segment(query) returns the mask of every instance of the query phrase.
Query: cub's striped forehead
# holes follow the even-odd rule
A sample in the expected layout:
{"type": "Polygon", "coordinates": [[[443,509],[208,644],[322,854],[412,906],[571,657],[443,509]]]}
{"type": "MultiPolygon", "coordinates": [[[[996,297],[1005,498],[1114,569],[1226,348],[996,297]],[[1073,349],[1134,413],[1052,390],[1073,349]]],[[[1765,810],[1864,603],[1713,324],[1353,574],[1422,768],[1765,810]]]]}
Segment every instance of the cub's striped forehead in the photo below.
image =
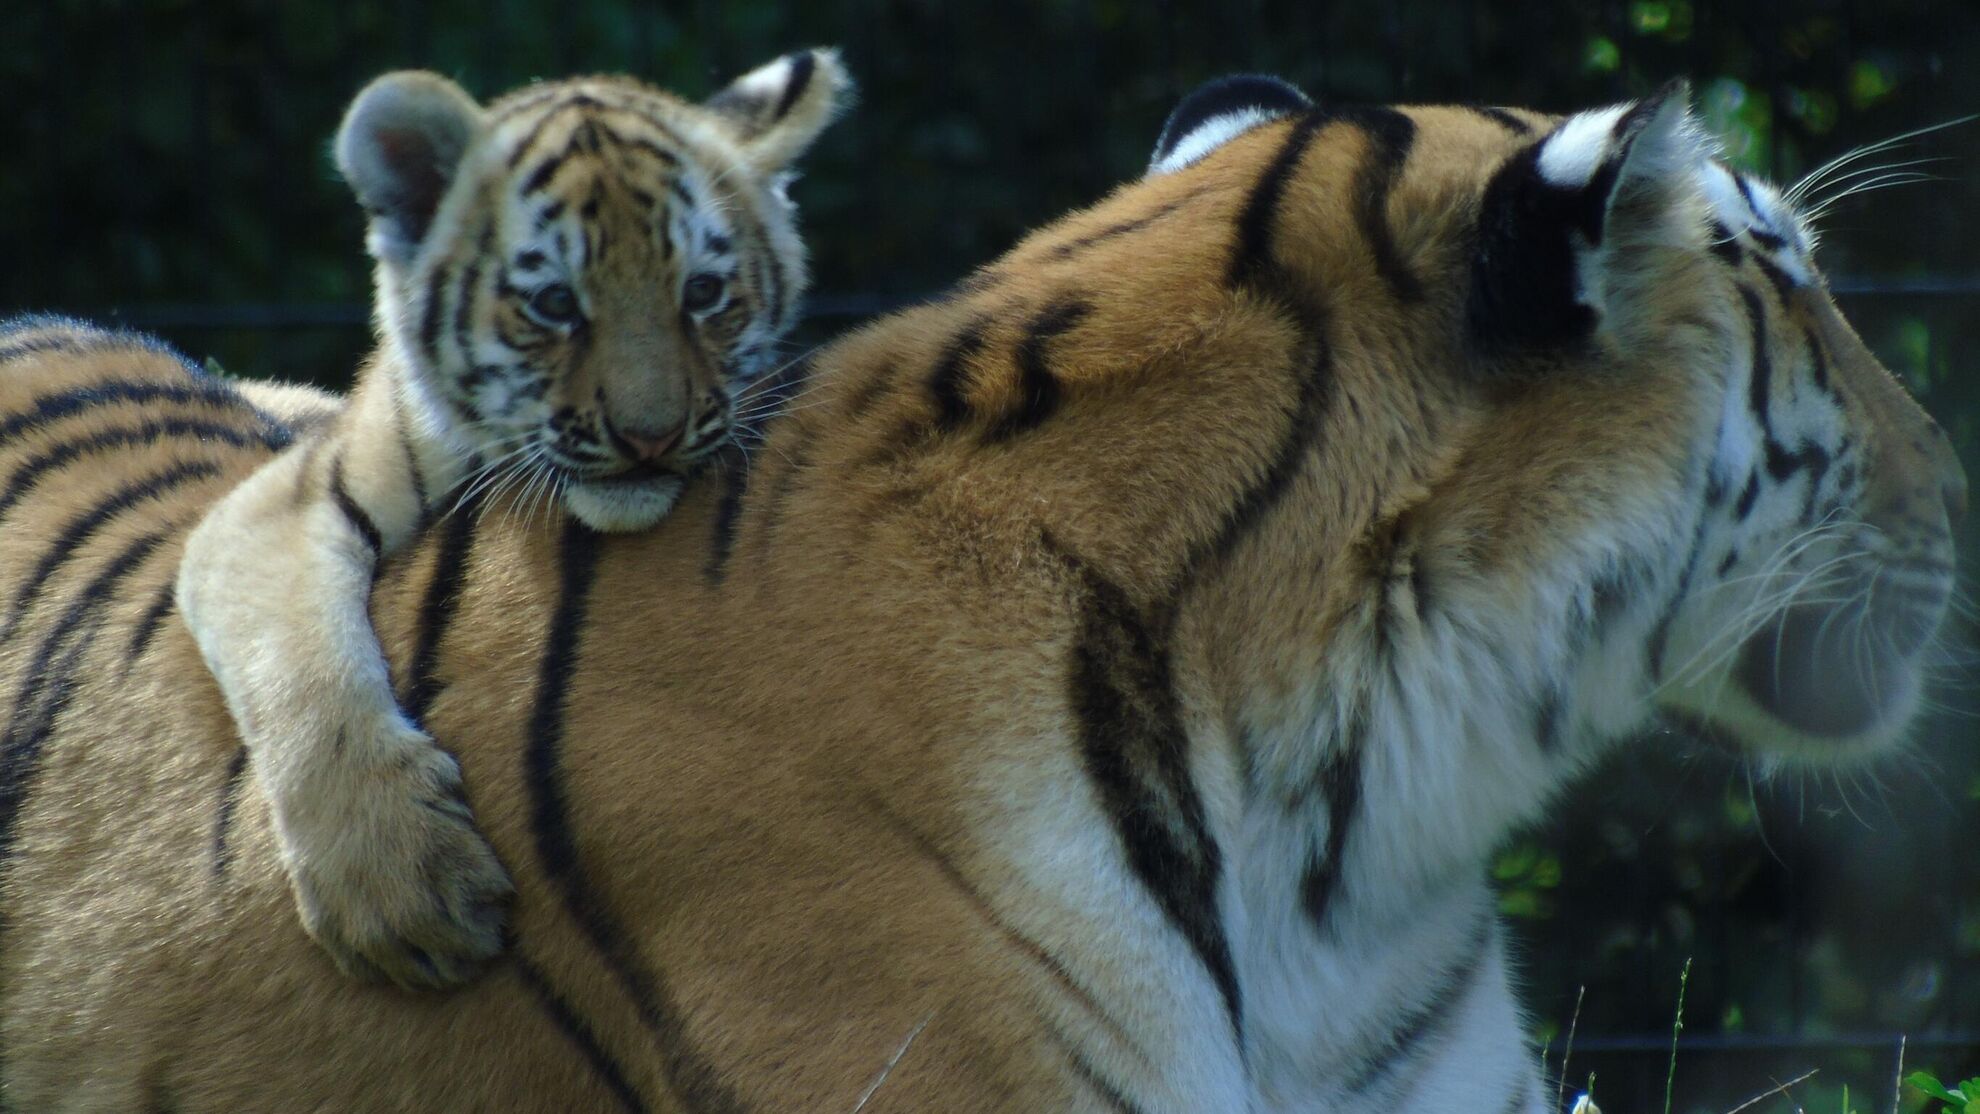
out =
{"type": "Polygon", "coordinates": [[[729,259],[737,233],[733,217],[748,208],[732,205],[721,183],[744,180],[724,147],[695,116],[701,110],[627,79],[593,78],[523,91],[495,104],[491,110],[490,171],[503,182],[520,242],[513,246],[517,267],[530,272],[558,264],[567,269],[595,261],[611,240],[603,238],[597,222],[614,218],[614,209],[649,230],[649,237],[665,257],[683,249],[716,264],[729,259]]]}
{"type": "Polygon", "coordinates": [[[496,103],[490,112],[492,155],[511,175],[519,193],[538,192],[554,183],[561,172],[574,162],[593,168],[608,164],[633,177],[673,179],[692,173],[703,161],[723,162],[703,130],[691,118],[691,110],[666,94],[631,83],[604,79],[587,79],[519,93],[496,103]]]}

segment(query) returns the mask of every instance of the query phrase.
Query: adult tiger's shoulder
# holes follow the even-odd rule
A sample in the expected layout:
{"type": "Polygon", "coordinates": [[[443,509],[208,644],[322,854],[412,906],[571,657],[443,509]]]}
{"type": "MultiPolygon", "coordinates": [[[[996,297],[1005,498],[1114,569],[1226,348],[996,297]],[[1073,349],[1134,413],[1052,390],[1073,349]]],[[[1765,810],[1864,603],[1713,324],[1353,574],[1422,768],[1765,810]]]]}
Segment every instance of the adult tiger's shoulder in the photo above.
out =
{"type": "MultiPolygon", "coordinates": [[[[779,1110],[1542,1112],[1550,1103],[1527,1049],[1486,869],[1492,849],[1608,751],[1666,721],[1765,761],[1834,762],[1888,754],[1903,736],[1952,586],[1952,525],[1965,511],[1966,481],[1943,436],[1851,331],[1823,286],[1804,221],[1777,191],[1717,161],[1679,91],[1564,117],[1474,106],[1274,105],[1232,128],[1205,111],[1194,157],[1041,230],[948,297],[880,320],[822,350],[752,460],[690,487],[662,530],[622,536],[487,516],[441,529],[380,578],[376,628],[431,731],[459,752],[482,825],[518,883],[513,954],[465,992],[436,1000],[350,985],[295,930],[266,808],[232,779],[230,729],[181,633],[162,629],[134,663],[121,656],[156,570],[86,591],[120,556],[113,542],[61,564],[0,663],[0,697],[36,693],[21,716],[36,759],[8,760],[0,962],[0,1079],[15,1106],[779,1110]]],[[[196,512],[205,488],[126,506],[114,494],[157,465],[135,453],[78,496],[136,537],[196,512]]],[[[46,522],[0,552],[0,587],[21,584],[64,533],[52,486],[20,505],[46,522]]],[[[54,425],[0,447],[0,475],[67,436],[54,425]]],[[[33,409],[35,387],[0,398],[0,423],[33,409]]],[[[229,461],[248,449],[180,446],[229,461]]]]}
{"type": "Polygon", "coordinates": [[[339,168],[369,215],[381,340],[345,409],[223,499],[190,536],[179,582],[179,607],[223,690],[273,810],[303,923],[347,971],[423,987],[460,982],[498,949],[509,880],[473,826],[455,762],[400,710],[365,612],[373,568],[448,510],[515,487],[604,531],[646,528],[668,512],[688,477],[729,438],[732,389],[764,369],[797,315],[806,269],[784,183],[792,163],[841,107],[849,82],[832,51],[806,51],[775,60],[698,106],[628,78],[596,77],[533,85],[482,107],[448,79],[426,72],[391,73],[369,84],[352,104],[334,145],[339,168]]]}

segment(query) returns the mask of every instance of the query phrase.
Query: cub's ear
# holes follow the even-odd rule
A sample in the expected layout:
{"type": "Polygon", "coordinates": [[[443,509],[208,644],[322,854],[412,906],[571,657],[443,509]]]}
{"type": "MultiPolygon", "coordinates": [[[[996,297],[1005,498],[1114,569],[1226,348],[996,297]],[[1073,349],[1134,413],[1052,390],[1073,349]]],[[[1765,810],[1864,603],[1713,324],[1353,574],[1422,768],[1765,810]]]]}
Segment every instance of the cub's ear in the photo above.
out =
{"type": "Polygon", "coordinates": [[[1689,111],[1689,84],[1676,80],[1645,100],[1574,115],[1498,169],[1483,195],[1468,309],[1470,331],[1488,353],[1566,345],[1604,330],[1620,330],[1632,300],[1659,277],[1657,270],[1673,251],[1688,251],[1704,246],[1700,175],[1711,149],[1689,111]]]}
{"type": "Polygon", "coordinates": [[[854,85],[834,49],[815,49],[791,53],[747,73],[708,100],[704,105],[731,131],[749,165],[761,174],[773,175],[787,169],[850,102],[854,85]]]}
{"type": "Polygon", "coordinates": [[[1166,120],[1152,154],[1147,176],[1152,177],[1180,170],[1238,136],[1267,122],[1312,109],[1312,101],[1298,88],[1276,77],[1247,74],[1226,76],[1204,84],[1185,96],[1166,120]]]}
{"type": "Polygon", "coordinates": [[[382,262],[403,266],[411,261],[426,236],[436,212],[472,143],[481,135],[485,125],[481,107],[454,82],[428,71],[401,71],[378,77],[363,89],[348,110],[334,144],[336,165],[371,218],[368,244],[372,254],[382,262]]]}

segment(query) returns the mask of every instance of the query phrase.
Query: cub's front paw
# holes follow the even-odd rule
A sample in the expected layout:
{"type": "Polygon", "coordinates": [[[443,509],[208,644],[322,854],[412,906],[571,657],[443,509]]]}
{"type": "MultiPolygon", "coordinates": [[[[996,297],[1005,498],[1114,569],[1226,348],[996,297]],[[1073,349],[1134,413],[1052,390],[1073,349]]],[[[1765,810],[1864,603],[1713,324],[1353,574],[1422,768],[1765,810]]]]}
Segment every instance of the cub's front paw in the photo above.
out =
{"type": "Polygon", "coordinates": [[[476,827],[463,793],[457,761],[426,736],[396,717],[362,741],[347,732],[334,759],[335,772],[290,794],[297,808],[276,808],[283,850],[304,927],[350,977],[384,978],[411,989],[449,988],[469,980],[502,949],[512,882],[476,827]]]}

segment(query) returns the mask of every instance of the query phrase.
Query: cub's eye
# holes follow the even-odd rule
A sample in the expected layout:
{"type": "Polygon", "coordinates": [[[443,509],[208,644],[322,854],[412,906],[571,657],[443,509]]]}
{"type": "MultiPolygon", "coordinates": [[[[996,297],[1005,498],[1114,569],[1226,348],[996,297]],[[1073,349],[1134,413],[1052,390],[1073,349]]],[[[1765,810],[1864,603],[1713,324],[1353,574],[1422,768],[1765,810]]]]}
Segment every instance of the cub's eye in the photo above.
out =
{"type": "Polygon", "coordinates": [[[684,283],[681,296],[683,308],[692,313],[704,312],[714,307],[722,298],[725,288],[725,280],[719,275],[704,272],[692,275],[684,283]]]}
{"type": "Polygon", "coordinates": [[[526,311],[540,323],[555,327],[571,327],[583,323],[582,311],[574,290],[566,284],[554,283],[540,288],[530,295],[525,304],[526,311]]]}

